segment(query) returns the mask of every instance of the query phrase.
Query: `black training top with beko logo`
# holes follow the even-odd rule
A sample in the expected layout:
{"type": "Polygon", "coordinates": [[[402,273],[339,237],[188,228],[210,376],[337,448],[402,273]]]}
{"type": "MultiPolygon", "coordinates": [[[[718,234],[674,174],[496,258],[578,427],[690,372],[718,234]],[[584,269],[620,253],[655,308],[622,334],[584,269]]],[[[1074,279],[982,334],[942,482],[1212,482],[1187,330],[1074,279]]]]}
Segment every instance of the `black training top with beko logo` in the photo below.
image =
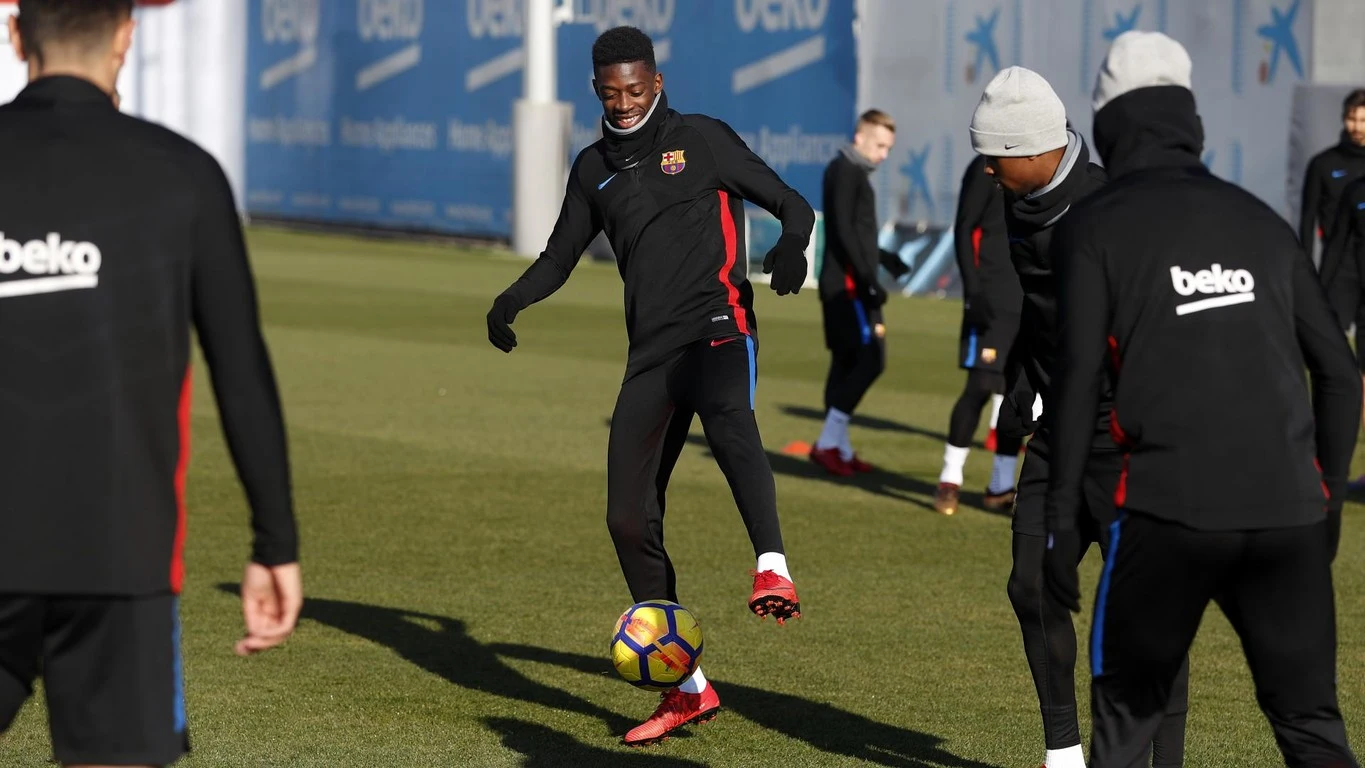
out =
{"type": "Polygon", "coordinates": [[[37,79],[0,113],[0,343],[0,593],[104,595],[148,595],[179,591],[183,577],[184,487],[189,445],[191,326],[196,330],[210,370],[226,437],[252,508],[253,560],[270,566],[297,560],[297,537],[291,502],[283,422],[272,369],[258,326],[253,283],[231,190],[218,164],[208,153],[171,131],[116,111],[108,95],[87,80],[60,76],[37,79]]]}
{"type": "Polygon", "coordinates": [[[610,134],[582,151],[573,163],[561,212],[544,252],[507,291],[523,308],[547,297],[564,283],[592,238],[604,230],[612,245],[625,286],[625,316],[630,347],[627,379],[663,361],[670,353],[700,339],[734,334],[755,335],[756,327],[745,246],[743,200],[755,203],[781,219],[783,235],[808,243],[815,217],[809,204],[758,157],[726,123],[703,115],[683,115],[669,109],[662,92],[641,127],[625,140],[610,134]]]}
{"type": "Polygon", "coordinates": [[[1284,219],[1252,194],[1209,173],[1199,158],[1204,138],[1191,92],[1176,85],[1136,89],[1113,100],[1095,115],[1094,138],[1109,171],[1111,183],[1076,206],[1058,226],[1051,248],[1058,281],[1059,342],[1048,517],[1050,531],[1072,524],[1081,499],[1094,413],[1107,372],[1115,377],[1112,435],[1126,456],[1115,505],[1200,530],[1253,530],[1315,524],[1342,502],[1361,412],[1361,381],[1347,342],[1340,332],[1308,258],[1284,219]],[[1305,381],[1305,369],[1312,375],[1312,397],[1305,381]]]}

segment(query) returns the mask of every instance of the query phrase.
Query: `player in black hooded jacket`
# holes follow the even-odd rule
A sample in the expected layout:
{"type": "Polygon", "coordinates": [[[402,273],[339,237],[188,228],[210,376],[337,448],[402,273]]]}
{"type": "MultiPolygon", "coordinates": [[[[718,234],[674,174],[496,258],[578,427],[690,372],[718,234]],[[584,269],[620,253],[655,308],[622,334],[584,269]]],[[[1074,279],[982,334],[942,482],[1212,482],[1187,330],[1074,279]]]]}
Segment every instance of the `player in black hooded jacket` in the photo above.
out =
{"type": "MultiPolygon", "coordinates": [[[[612,417],[607,460],[607,522],[633,601],[677,600],[674,570],[663,545],[664,498],[669,476],[683,448],[694,416],[699,416],[716,460],[729,482],[758,559],[749,609],[782,622],[799,615],[800,605],[787,568],[777,514],[774,478],[753,415],[757,365],[756,322],[743,233],[743,199],[759,204],[782,220],[783,233],[763,261],[777,295],[797,292],[807,276],[806,250],[814,222],[813,209],[720,121],[701,115],[683,115],[669,109],[649,37],[631,26],[604,31],[593,46],[594,88],[603,104],[603,138],[580,153],[572,166],[563,206],[545,250],[520,279],[496,299],[487,317],[490,342],[507,352],[517,344],[510,325],[518,312],[562,287],[590,241],[602,230],[611,241],[625,286],[625,306],[629,353],[625,379],[612,417]]],[[[653,716],[624,736],[629,745],[653,744],[677,727],[716,715],[720,700],[699,670],[679,687],[669,690],[653,716]]]]}
{"type": "Polygon", "coordinates": [[[1092,451],[1094,416],[1106,377],[1116,382],[1111,434],[1124,453],[1108,556],[1096,598],[1092,642],[1093,768],[1132,768],[1141,764],[1208,603],[1216,600],[1242,640],[1261,704],[1289,766],[1355,766],[1336,701],[1334,608],[1330,564],[1336,537],[1327,520],[1337,518],[1361,409],[1361,382],[1306,255],[1285,221],[1253,195],[1210,174],[1200,161],[1204,135],[1190,89],[1190,57],[1178,43],[1159,33],[1129,32],[1116,39],[1096,87],[1094,137],[1112,181],[1066,216],[1051,247],[1057,272],[1060,347],[1050,411],[1054,457],[1046,510],[1048,587],[1058,601],[1079,611],[1076,521],[1092,451]],[[1303,379],[1305,367],[1312,377],[1312,399],[1303,379]]]}

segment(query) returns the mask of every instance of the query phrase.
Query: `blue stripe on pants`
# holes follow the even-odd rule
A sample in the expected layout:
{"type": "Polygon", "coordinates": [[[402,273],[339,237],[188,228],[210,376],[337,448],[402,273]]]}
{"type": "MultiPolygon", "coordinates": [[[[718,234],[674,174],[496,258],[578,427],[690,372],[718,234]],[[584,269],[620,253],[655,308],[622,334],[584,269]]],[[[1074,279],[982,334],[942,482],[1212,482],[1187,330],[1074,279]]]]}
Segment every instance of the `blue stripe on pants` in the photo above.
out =
{"type": "Polygon", "coordinates": [[[174,713],[175,733],[185,733],[187,723],[184,688],[183,667],[181,648],[181,625],[179,613],[179,601],[178,597],[172,600],[173,622],[172,627],[174,694],[173,709],[174,713]]]}
{"type": "Polygon", "coordinates": [[[749,375],[749,398],[751,410],[755,410],[756,386],[756,351],[753,338],[747,335],[745,338],[748,353],[749,375]]]}
{"type": "Polygon", "coordinates": [[[1116,519],[1110,526],[1110,543],[1098,590],[1091,640],[1091,654],[1092,676],[1103,675],[1104,667],[1103,648],[1104,632],[1108,601],[1112,577],[1118,555],[1120,539],[1120,526],[1124,513],[1120,510],[1116,519]]]}
{"type": "Polygon", "coordinates": [[[968,349],[964,360],[962,364],[965,367],[974,367],[974,363],[977,357],[978,337],[976,329],[974,328],[969,332],[968,343],[968,349]]]}
{"type": "Polygon", "coordinates": [[[859,325],[861,337],[861,343],[865,345],[871,342],[872,333],[868,321],[866,311],[861,300],[854,299],[853,304],[855,312],[859,325]]]}

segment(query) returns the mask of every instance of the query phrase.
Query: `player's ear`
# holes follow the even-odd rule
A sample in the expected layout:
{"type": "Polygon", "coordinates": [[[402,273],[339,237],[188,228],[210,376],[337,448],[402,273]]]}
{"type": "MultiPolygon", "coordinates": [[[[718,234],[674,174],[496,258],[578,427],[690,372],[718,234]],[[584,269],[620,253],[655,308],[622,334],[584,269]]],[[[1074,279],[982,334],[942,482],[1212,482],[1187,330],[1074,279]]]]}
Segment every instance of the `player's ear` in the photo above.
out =
{"type": "Polygon", "coordinates": [[[132,44],[133,31],[136,25],[135,21],[131,16],[119,24],[115,34],[113,46],[113,52],[116,58],[121,62],[123,61],[132,44]]]}
{"type": "Polygon", "coordinates": [[[654,94],[657,95],[662,91],[663,87],[663,76],[661,72],[655,72],[655,81],[654,94]]]}
{"type": "Polygon", "coordinates": [[[27,55],[20,32],[19,21],[19,15],[10,15],[7,21],[10,42],[17,58],[21,62],[27,62],[27,55]]]}

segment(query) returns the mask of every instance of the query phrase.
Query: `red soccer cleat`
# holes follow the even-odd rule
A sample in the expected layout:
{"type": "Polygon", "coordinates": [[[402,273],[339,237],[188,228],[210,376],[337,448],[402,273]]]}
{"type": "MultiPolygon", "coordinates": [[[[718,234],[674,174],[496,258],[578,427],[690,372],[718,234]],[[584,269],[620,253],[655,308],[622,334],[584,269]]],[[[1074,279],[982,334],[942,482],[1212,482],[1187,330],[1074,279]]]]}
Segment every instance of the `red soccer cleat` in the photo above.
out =
{"type": "Polygon", "coordinates": [[[787,619],[800,617],[800,603],[791,580],[781,576],[773,571],[769,570],[760,572],[754,570],[754,589],[749,602],[749,609],[765,620],[770,614],[775,617],[779,625],[784,625],[787,619]]]}
{"type": "Polygon", "coordinates": [[[875,471],[875,466],[863,461],[855,454],[847,463],[852,470],[857,473],[870,473],[875,471]]]}
{"type": "Polygon", "coordinates": [[[631,746],[644,746],[664,741],[670,732],[689,723],[701,723],[713,719],[720,710],[720,702],[713,686],[709,682],[700,694],[688,694],[675,687],[663,693],[661,702],[655,711],[645,722],[629,731],[622,740],[625,744],[631,746]]]}
{"type": "Polygon", "coordinates": [[[823,449],[812,447],[809,455],[812,462],[825,469],[829,474],[841,477],[847,477],[854,475],[854,468],[846,461],[842,457],[837,447],[823,449]]]}

